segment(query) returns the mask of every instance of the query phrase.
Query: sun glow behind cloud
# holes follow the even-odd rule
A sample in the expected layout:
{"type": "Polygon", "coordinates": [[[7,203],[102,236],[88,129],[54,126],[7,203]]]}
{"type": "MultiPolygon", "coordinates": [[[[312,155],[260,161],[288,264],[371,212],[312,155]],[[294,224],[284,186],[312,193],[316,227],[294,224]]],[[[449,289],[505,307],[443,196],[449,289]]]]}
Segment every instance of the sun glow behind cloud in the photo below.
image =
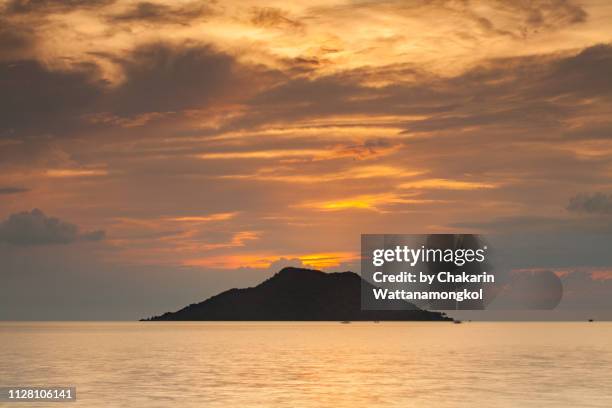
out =
{"type": "Polygon", "coordinates": [[[336,267],[345,262],[353,262],[360,259],[358,253],[346,252],[331,252],[327,253],[293,254],[252,254],[221,256],[215,256],[196,259],[189,259],[184,262],[184,266],[199,267],[205,267],[219,269],[233,269],[247,267],[264,269],[269,267],[272,263],[281,259],[299,259],[303,265],[318,269],[324,269],[336,267]]]}
{"type": "Polygon", "coordinates": [[[421,205],[433,202],[432,200],[413,198],[409,195],[404,196],[392,193],[385,193],[374,195],[360,195],[343,199],[315,202],[309,202],[298,205],[301,207],[314,209],[324,211],[338,211],[355,209],[360,210],[370,210],[378,212],[385,212],[384,207],[395,204],[414,204],[421,205]]]}

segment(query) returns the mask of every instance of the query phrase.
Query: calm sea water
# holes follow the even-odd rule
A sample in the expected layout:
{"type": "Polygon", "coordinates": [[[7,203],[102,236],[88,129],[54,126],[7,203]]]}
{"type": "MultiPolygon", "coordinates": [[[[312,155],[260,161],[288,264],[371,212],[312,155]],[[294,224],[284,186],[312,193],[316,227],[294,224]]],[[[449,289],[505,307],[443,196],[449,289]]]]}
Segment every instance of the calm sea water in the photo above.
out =
{"type": "Polygon", "coordinates": [[[77,386],[78,402],[49,404],[7,403],[3,406],[133,407],[531,407],[612,407],[612,323],[466,323],[459,325],[444,323],[150,323],[5,323],[0,323],[0,386],[29,385],[77,386]]]}

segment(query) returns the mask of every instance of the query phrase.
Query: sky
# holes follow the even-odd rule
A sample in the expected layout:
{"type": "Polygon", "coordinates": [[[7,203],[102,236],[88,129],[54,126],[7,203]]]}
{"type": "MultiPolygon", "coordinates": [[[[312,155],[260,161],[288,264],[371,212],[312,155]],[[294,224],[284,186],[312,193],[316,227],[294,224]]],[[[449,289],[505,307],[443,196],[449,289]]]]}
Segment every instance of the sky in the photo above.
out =
{"type": "Polygon", "coordinates": [[[507,267],[518,271],[549,270],[558,275],[582,307],[612,311],[612,260],[609,253],[612,213],[612,5],[607,1],[260,1],[228,1],[0,0],[0,281],[0,319],[135,319],[173,310],[230,288],[254,285],[286,265],[300,265],[328,271],[358,270],[360,233],[487,233],[517,259],[507,267]]]}

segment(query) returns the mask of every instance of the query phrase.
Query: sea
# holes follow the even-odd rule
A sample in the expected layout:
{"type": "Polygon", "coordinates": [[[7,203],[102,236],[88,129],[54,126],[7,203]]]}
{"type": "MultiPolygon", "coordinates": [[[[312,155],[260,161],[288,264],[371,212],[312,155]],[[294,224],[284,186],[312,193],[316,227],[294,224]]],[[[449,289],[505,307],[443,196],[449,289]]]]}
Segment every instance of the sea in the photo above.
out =
{"type": "Polygon", "coordinates": [[[0,387],[76,387],[76,402],[3,402],[0,406],[20,408],[27,407],[216,407],[332,407],[336,408],[381,407],[539,407],[612,407],[612,322],[465,322],[461,324],[446,322],[214,322],[0,322],[0,387]]]}

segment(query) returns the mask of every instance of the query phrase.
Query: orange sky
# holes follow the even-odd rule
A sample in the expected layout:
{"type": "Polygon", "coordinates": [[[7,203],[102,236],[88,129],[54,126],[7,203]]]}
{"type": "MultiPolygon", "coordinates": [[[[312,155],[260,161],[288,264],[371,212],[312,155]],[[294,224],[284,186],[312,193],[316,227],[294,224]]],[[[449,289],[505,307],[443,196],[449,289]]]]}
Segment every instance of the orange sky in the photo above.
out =
{"type": "Polygon", "coordinates": [[[612,144],[610,140],[612,4],[606,1],[577,2],[558,0],[520,2],[415,1],[179,2],[95,1],[60,2],[0,1],[0,87],[3,97],[0,130],[0,218],[36,208],[87,231],[104,230],[104,239],[87,244],[92,257],[106,263],[230,269],[245,266],[263,268],[283,257],[317,267],[338,268],[355,263],[360,233],[470,232],[511,228],[513,221],[546,229],[570,223],[598,224],[609,210],[592,211],[589,204],[598,192],[610,201],[612,144]],[[572,198],[583,203],[567,209],[572,198]]]}

